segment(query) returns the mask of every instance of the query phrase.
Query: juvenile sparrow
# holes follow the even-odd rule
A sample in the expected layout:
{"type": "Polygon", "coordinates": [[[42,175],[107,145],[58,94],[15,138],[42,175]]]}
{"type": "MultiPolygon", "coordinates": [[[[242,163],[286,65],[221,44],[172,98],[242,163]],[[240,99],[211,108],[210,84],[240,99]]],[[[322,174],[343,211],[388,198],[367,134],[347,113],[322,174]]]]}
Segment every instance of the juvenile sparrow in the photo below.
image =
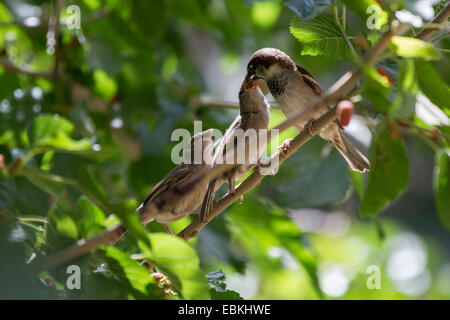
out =
{"type": "Polygon", "coordinates": [[[266,139],[260,139],[260,130],[265,129],[267,130],[270,118],[269,111],[270,107],[260,89],[255,81],[246,77],[242,85],[238,96],[240,109],[240,113],[229,127],[216,148],[213,161],[213,167],[222,166],[228,166],[225,172],[210,182],[202,205],[200,217],[201,221],[205,222],[209,215],[213,198],[216,191],[223,183],[227,182],[229,187],[229,193],[234,193],[234,182],[242,177],[257,164],[258,160],[264,151],[267,143],[266,139]]]}
{"type": "MultiPolygon", "coordinates": [[[[178,165],[167,174],[151,191],[143,202],[136,211],[143,214],[151,202],[165,193],[174,189],[178,185],[184,181],[207,168],[211,168],[213,154],[212,149],[212,136],[213,130],[209,129],[193,136],[190,141],[189,145],[185,148],[183,162],[178,165]],[[193,146],[201,144],[202,163],[198,164],[194,163],[195,157],[194,150],[198,150],[193,146]]],[[[195,209],[201,204],[209,183],[209,179],[205,177],[195,185],[194,189],[190,191],[181,197],[175,202],[166,204],[157,212],[142,223],[146,224],[154,220],[163,224],[169,233],[172,233],[167,224],[174,221],[182,218],[189,214],[196,213],[195,209]]]]}
{"type": "MultiPolygon", "coordinates": [[[[287,118],[300,110],[304,110],[315,100],[323,94],[321,88],[309,72],[303,68],[295,64],[293,60],[286,54],[278,49],[270,48],[264,48],[255,52],[251,57],[247,67],[247,77],[264,80],[262,87],[266,95],[269,90],[287,118]]],[[[320,132],[320,137],[334,145],[343,156],[351,168],[355,171],[363,172],[370,169],[370,164],[366,157],[359,152],[343,134],[337,121],[334,121],[320,132]]],[[[316,111],[314,117],[316,119],[328,111],[330,107],[322,104],[316,111]]],[[[298,123],[297,127],[300,130],[308,126],[313,119],[309,121],[303,121],[298,123]]]]}

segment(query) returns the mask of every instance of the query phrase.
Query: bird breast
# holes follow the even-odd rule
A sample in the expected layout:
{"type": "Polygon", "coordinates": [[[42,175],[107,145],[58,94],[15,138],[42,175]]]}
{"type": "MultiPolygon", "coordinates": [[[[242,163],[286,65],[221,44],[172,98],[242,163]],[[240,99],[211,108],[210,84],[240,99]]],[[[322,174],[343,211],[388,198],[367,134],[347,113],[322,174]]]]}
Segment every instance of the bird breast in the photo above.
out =
{"type": "MultiPolygon", "coordinates": [[[[284,114],[288,117],[300,111],[304,111],[310,104],[318,98],[317,96],[305,82],[299,73],[295,71],[288,74],[286,78],[287,79],[286,83],[285,88],[281,94],[277,95],[273,95],[275,100],[282,110],[284,114]]],[[[317,118],[327,110],[325,106],[324,110],[317,110],[317,114],[315,114],[315,118],[317,118]]],[[[306,120],[301,122],[300,121],[299,126],[302,127],[307,123],[309,119],[306,120]]]]}

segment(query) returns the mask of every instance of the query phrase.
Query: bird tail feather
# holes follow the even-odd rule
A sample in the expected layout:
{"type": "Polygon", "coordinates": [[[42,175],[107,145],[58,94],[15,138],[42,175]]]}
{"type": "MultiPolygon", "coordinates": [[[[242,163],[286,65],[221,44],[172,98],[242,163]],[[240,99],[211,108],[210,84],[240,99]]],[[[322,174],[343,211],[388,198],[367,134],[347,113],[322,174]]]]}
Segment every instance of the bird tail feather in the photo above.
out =
{"type": "MultiPolygon", "coordinates": [[[[136,210],[136,214],[137,212],[140,216],[141,215],[146,211],[148,207],[147,202],[146,204],[142,203],[136,210]]],[[[154,219],[158,212],[155,212],[152,216],[146,217],[145,221],[143,221],[141,222],[145,225],[149,223],[154,220],[154,219]]]]}
{"type": "Polygon", "coordinates": [[[200,221],[205,222],[206,222],[210,214],[212,206],[215,190],[216,179],[215,179],[211,181],[210,181],[209,185],[204,197],[201,209],[200,216],[200,221]]]}
{"type": "Polygon", "coordinates": [[[338,143],[333,143],[348,163],[352,170],[361,172],[370,171],[370,164],[368,159],[357,149],[353,145],[340,131],[340,138],[338,143]]]}

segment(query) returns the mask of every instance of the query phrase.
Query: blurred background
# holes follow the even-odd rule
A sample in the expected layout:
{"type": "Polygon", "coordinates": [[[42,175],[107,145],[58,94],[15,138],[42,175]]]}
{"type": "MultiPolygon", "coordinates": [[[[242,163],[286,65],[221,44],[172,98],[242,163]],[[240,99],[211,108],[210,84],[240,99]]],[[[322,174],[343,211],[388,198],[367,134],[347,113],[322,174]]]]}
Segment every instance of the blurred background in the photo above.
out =
{"type": "MultiPolygon", "coordinates": [[[[155,184],[175,166],[169,158],[176,141],[171,141],[171,132],[178,127],[193,131],[193,120],[201,120],[204,128],[219,128],[223,133],[237,114],[237,94],[245,74],[247,61],[253,52],[262,47],[275,47],[284,51],[314,76],[325,90],[355,64],[329,56],[301,56],[301,44],[289,33],[289,23],[296,14],[279,0],[174,0],[158,1],[82,0],[78,1],[4,0],[0,2],[0,165],[4,172],[0,181],[0,208],[4,216],[15,216],[24,224],[22,232],[34,247],[50,251],[67,246],[82,235],[68,236],[58,242],[48,242],[49,215],[62,215],[75,221],[80,197],[85,197],[103,212],[110,225],[124,212],[131,214],[155,184]],[[14,165],[23,166],[19,171],[10,170],[14,165]]],[[[428,144],[416,136],[404,134],[410,163],[410,186],[400,197],[374,219],[360,218],[358,212],[360,200],[354,184],[355,179],[338,153],[316,136],[280,167],[278,174],[268,177],[240,203],[233,204],[189,242],[195,248],[204,274],[220,270],[219,279],[246,299],[319,299],[318,286],[327,299],[450,299],[450,234],[441,224],[435,209],[432,180],[435,154],[428,144]],[[380,288],[368,288],[367,281],[374,272],[380,271],[380,288]]],[[[372,135],[363,116],[355,116],[345,132],[367,156],[372,135]]],[[[408,1],[398,1],[425,20],[432,18],[437,1],[408,1]]],[[[21,269],[11,261],[26,261],[32,252],[29,242],[16,260],[1,258],[2,269],[10,277],[21,277],[21,269]]],[[[348,34],[358,35],[365,22],[356,15],[348,13],[348,34]]],[[[449,58],[447,54],[435,64],[443,80],[450,80],[449,58]]],[[[117,247],[126,253],[135,253],[137,246],[132,236],[128,235],[117,247]]],[[[271,128],[284,120],[284,115],[275,106],[271,111],[271,128]]],[[[191,220],[187,218],[170,225],[174,232],[181,231],[191,220]]],[[[57,295],[36,295],[42,297],[72,298],[59,287],[57,295]]],[[[151,232],[164,232],[163,227],[154,222],[146,228],[151,232]]],[[[95,298],[118,298],[102,291],[92,293],[95,298]]],[[[292,129],[282,134],[280,142],[297,133],[292,129]]],[[[11,246],[5,242],[0,245],[6,258],[11,246]]],[[[385,63],[385,68],[395,77],[397,71],[385,63]]],[[[17,291],[12,296],[23,297],[23,292],[17,291]]],[[[94,271],[96,264],[91,262],[89,268],[94,271]]],[[[448,38],[441,43],[448,47],[448,38]]]]}

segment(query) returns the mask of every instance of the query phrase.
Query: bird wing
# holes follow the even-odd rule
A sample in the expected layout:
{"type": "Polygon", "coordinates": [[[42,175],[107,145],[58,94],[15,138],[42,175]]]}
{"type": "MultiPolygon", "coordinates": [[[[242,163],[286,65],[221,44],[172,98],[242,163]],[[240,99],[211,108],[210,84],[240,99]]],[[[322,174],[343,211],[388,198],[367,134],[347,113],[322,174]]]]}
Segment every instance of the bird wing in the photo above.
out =
{"type": "Polygon", "coordinates": [[[320,96],[323,95],[323,92],[318,83],[310,73],[305,69],[297,65],[296,64],[297,69],[305,83],[314,91],[316,95],[320,96]]]}
{"type": "Polygon", "coordinates": [[[239,114],[227,130],[222,138],[221,142],[220,142],[216,151],[215,161],[217,158],[222,157],[225,162],[226,151],[228,150],[232,150],[230,149],[233,144],[235,148],[236,146],[236,136],[234,135],[235,131],[235,130],[240,128],[243,129],[241,125],[242,119],[240,115],[239,114]]]}
{"type": "MultiPolygon", "coordinates": [[[[322,96],[323,92],[318,83],[310,73],[305,69],[297,65],[297,70],[300,74],[305,83],[312,89],[317,96],[322,96]]],[[[337,118],[333,121],[338,124],[337,118]]],[[[327,105],[327,108],[330,109],[330,105],[327,105]]]]}
{"type": "Polygon", "coordinates": [[[216,179],[215,179],[209,182],[209,184],[203,200],[199,218],[200,218],[200,221],[205,222],[206,222],[210,214],[212,207],[213,200],[215,192],[215,189],[216,179]]]}
{"type": "Polygon", "coordinates": [[[150,202],[157,198],[180,183],[186,180],[192,176],[196,173],[204,166],[201,165],[185,164],[181,163],[173,169],[159,182],[154,187],[147,196],[141,205],[141,208],[145,206],[150,202]]]}

